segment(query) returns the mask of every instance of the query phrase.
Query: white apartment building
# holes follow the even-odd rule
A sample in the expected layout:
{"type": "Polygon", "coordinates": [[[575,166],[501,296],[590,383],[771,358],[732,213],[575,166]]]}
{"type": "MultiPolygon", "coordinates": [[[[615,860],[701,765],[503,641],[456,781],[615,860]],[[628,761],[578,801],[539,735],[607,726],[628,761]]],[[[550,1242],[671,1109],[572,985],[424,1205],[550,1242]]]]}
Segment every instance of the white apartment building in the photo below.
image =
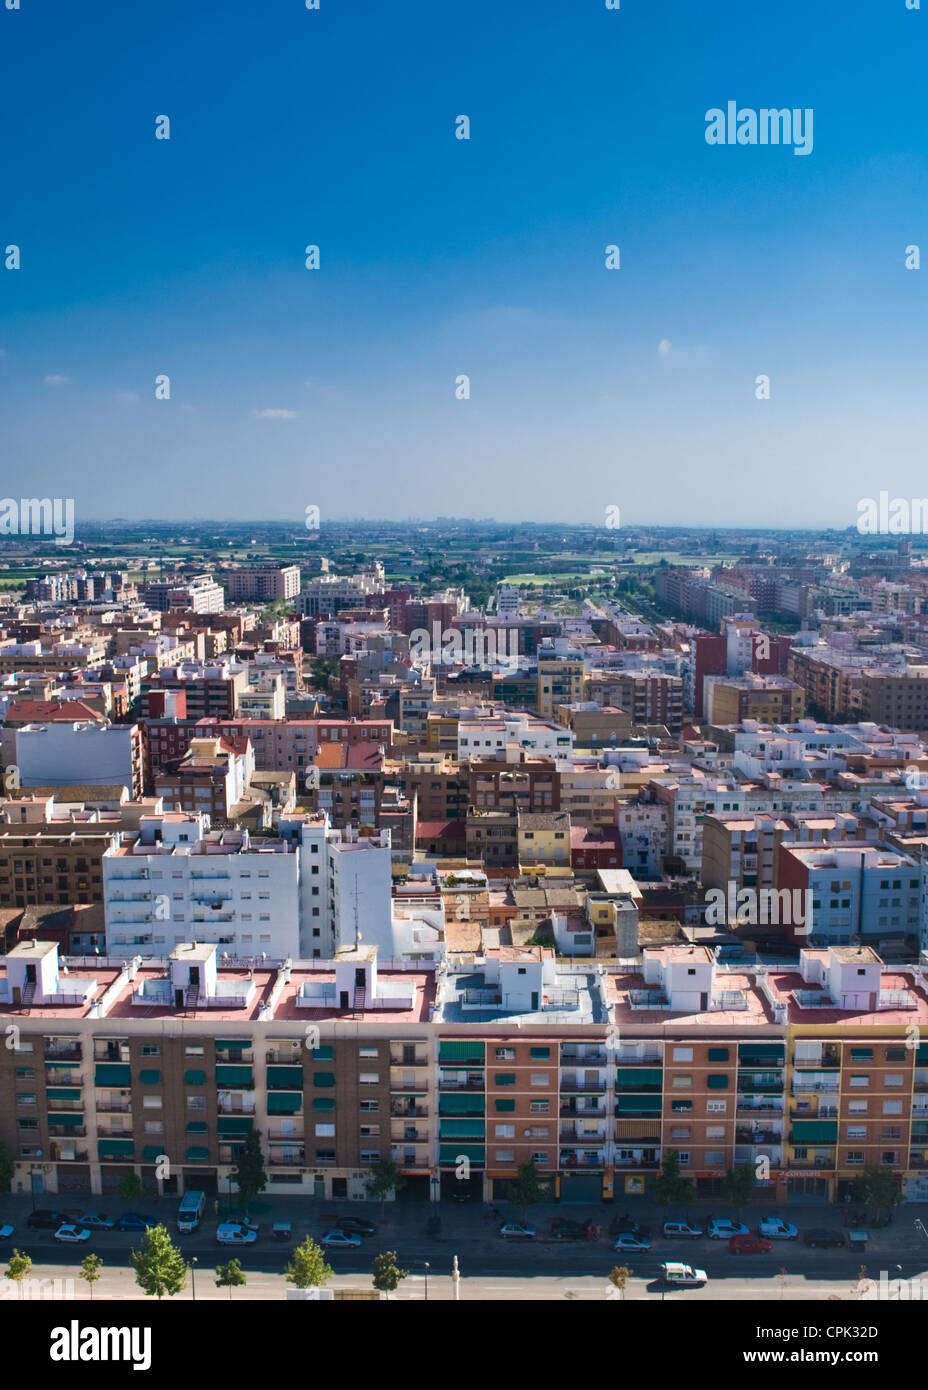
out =
{"type": "Polygon", "coordinates": [[[493,756],[496,750],[504,750],[507,745],[516,744],[530,754],[549,756],[555,760],[559,768],[569,768],[573,758],[574,736],[572,731],[553,721],[543,720],[528,714],[489,713],[479,717],[469,717],[463,710],[458,727],[458,759],[493,756]]]}

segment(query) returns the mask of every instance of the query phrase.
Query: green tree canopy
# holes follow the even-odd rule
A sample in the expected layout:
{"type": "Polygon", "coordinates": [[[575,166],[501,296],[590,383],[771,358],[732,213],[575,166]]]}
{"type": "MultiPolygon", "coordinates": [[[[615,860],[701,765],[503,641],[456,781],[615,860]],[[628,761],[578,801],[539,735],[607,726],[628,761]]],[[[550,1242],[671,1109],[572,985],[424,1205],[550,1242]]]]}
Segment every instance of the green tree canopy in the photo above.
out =
{"type": "Polygon", "coordinates": [[[186,1282],[188,1265],[180,1250],[174,1246],[168,1231],[163,1225],[158,1225],[147,1230],[143,1236],[140,1250],[130,1252],[130,1263],[135,1271],[137,1283],[148,1296],[154,1295],[160,1300],[164,1295],[173,1296],[182,1290],[186,1282]]]}
{"type": "Polygon", "coordinates": [[[321,1286],[334,1275],[334,1270],[326,1262],[324,1249],[308,1236],[296,1247],[285,1270],[286,1281],[301,1289],[311,1287],[321,1286]]]}

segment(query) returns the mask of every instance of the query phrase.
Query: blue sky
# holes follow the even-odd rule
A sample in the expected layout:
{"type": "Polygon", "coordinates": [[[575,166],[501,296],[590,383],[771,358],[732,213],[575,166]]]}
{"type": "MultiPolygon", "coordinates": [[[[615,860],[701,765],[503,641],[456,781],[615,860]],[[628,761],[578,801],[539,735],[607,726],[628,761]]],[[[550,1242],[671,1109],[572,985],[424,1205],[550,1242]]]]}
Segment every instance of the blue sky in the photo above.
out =
{"type": "Polygon", "coordinates": [[[0,270],[0,492],[74,496],[78,516],[301,518],[311,502],[327,517],[494,516],[503,520],[598,522],[613,504],[627,523],[853,525],[861,496],[925,494],[928,148],[923,101],[928,15],[896,1],[623,0],[619,12],[596,0],[326,0],[312,13],[301,0],[160,0],[160,4],[21,0],[21,11],[0,10],[0,245],[21,245],[22,270],[0,270]],[[707,145],[705,112],[732,100],[742,107],[813,108],[814,150],[707,145]],[[904,250],[920,244],[926,269],[906,271],[904,250]],[[604,269],[604,247],[620,245],[622,270],[604,269]],[[306,244],[321,246],[321,270],[303,268],[306,244]],[[170,374],[171,401],[154,400],[157,374],[170,374]],[[171,141],[154,140],[155,117],[171,116],[171,141]],[[457,115],[471,117],[471,140],[453,138],[457,115]],[[754,399],[757,375],[769,375],[771,400],[754,399]],[[472,398],[455,399],[455,378],[468,374],[472,398]]]}

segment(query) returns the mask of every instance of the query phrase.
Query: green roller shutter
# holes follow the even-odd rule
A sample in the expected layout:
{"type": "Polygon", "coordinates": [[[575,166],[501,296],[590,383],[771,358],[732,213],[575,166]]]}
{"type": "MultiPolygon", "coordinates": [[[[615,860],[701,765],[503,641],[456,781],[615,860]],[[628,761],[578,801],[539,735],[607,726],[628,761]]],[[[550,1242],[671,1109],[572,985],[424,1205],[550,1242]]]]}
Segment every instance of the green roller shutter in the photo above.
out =
{"type": "Polygon", "coordinates": [[[642,1094],[640,1095],[622,1095],[616,1097],[617,1114],[632,1114],[644,1111],[655,1113],[660,1113],[662,1106],[662,1096],[658,1094],[642,1094]]]}
{"type": "Polygon", "coordinates": [[[236,1039],[215,1040],[215,1046],[217,1050],[243,1051],[252,1047],[252,1038],[240,1038],[236,1039]]]}
{"type": "Polygon", "coordinates": [[[729,1077],[725,1074],[710,1074],[707,1079],[707,1083],[708,1089],[723,1090],[729,1089],[729,1077]]]}
{"type": "Polygon", "coordinates": [[[253,1117],[231,1117],[219,1116],[217,1120],[217,1127],[220,1137],[228,1135],[246,1135],[255,1127],[253,1117]]]}
{"type": "Polygon", "coordinates": [[[149,1162],[156,1162],[161,1155],[163,1151],[161,1147],[157,1145],[151,1145],[143,1147],[143,1160],[149,1162]]]}
{"type": "Polygon", "coordinates": [[[315,1097],[312,1101],[312,1109],[315,1111],[331,1111],[335,1109],[336,1103],[333,1098],[323,1097],[315,1097]]]}
{"type": "Polygon", "coordinates": [[[838,1122],[836,1121],[793,1120],[791,1134],[791,1141],[798,1144],[815,1143],[836,1143],[838,1136],[838,1122]]]}
{"type": "Polygon", "coordinates": [[[515,1099],[496,1099],[494,1103],[494,1108],[497,1113],[515,1112],[515,1099]]]}
{"type": "Polygon", "coordinates": [[[333,1048],[329,1045],[322,1045],[312,1050],[312,1056],[314,1061],[333,1061],[333,1048]]]}
{"type": "Polygon", "coordinates": [[[216,1083],[218,1087],[237,1087],[252,1088],[254,1084],[254,1073],[252,1065],[239,1065],[217,1064],[215,1068],[216,1083]]]}
{"type": "Polygon", "coordinates": [[[95,1071],[95,1086],[127,1087],[131,1085],[131,1069],[129,1064],[117,1063],[97,1063],[95,1071]]]}
{"type": "Polygon", "coordinates": [[[494,1077],[495,1086],[510,1086],[515,1085],[516,1079],[515,1073],[496,1073],[494,1077]]]}
{"type": "Polygon", "coordinates": [[[318,1088],[330,1088],[335,1086],[335,1077],[333,1073],[327,1072],[313,1072],[313,1084],[318,1088]]]}
{"type": "Polygon", "coordinates": [[[484,1113],[485,1103],[484,1096],[480,1094],[462,1094],[440,1093],[439,1098],[439,1115],[466,1114],[478,1115],[484,1113]]]}
{"type": "Polygon", "coordinates": [[[755,1061],[769,1064],[781,1062],[785,1059],[785,1043],[751,1043],[739,1045],[739,1061],[743,1064],[749,1064],[755,1061]]]}
{"type": "Polygon", "coordinates": [[[450,1144],[440,1146],[440,1162],[451,1164],[457,1163],[460,1158],[468,1158],[473,1162],[483,1165],[485,1161],[485,1149],[483,1145],[461,1144],[450,1144]]]}
{"type": "Polygon", "coordinates": [[[101,1160],[121,1158],[134,1158],[134,1141],[130,1139],[98,1139],[98,1155],[101,1160]]]}
{"type": "Polygon", "coordinates": [[[200,1121],[191,1121],[186,1124],[186,1134],[198,1134],[207,1133],[208,1128],[206,1122],[200,1121]]]}
{"type": "Polygon", "coordinates": [[[453,1040],[442,1040],[439,1044],[439,1059],[440,1063],[449,1062],[455,1062],[483,1064],[485,1057],[485,1043],[481,1041],[453,1040]]]}
{"type": "Polygon", "coordinates": [[[916,1065],[923,1066],[928,1065],[928,1044],[923,1043],[918,1046],[916,1053],[916,1065]]]}
{"type": "Polygon", "coordinates": [[[48,1087],[46,1093],[47,1101],[63,1101],[80,1100],[82,1094],[80,1088],[60,1087],[48,1087]]]}
{"type": "Polygon", "coordinates": [[[161,1074],[160,1070],[142,1070],[140,1073],[140,1080],[142,1084],[148,1085],[159,1084],[161,1080],[161,1074]]]}
{"type": "Polygon", "coordinates": [[[485,1119],[452,1118],[440,1121],[439,1131],[441,1139],[460,1137],[465,1138],[485,1138],[486,1130],[485,1119]]]}
{"type": "Polygon", "coordinates": [[[303,1099],[302,1092],[279,1092],[267,1094],[267,1114],[283,1114],[294,1113],[302,1109],[303,1099]]]}
{"type": "Polygon", "coordinates": [[[65,1113],[50,1112],[47,1117],[49,1126],[70,1127],[81,1127],[84,1123],[84,1115],[80,1113],[69,1112],[65,1113]]]}
{"type": "Polygon", "coordinates": [[[709,1048],[707,1056],[709,1062],[727,1062],[729,1059],[729,1048],[709,1048]]]}
{"type": "Polygon", "coordinates": [[[661,1087],[663,1082],[663,1073],[661,1068],[621,1068],[617,1070],[616,1079],[617,1086],[626,1087],[630,1089],[641,1089],[652,1086],[661,1087]]]}
{"type": "Polygon", "coordinates": [[[545,1060],[550,1058],[550,1047],[532,1047],[530,1050],[530,1058],[536,1060],[545,1060]]]}
{"type": "Polygon", "coordinates": [[[203,1085],[206,1081],[206,1075],[205,1071],[194,1069],[190,1069],[185,1072],[185,1083],[189,1085],[203,1085]]]}
{"type": "Polygon", "coordinates": [[[207,1148],[191,1146],[186,1149],[186,1160],[191,1162],[208,1160],[209,1156],[209,1152],[207,1148]]]}
{"type": "Polygon", "coordinates": [[[277,1089],[286,1089],[303,1088],[303,1070],[301,1066],[274,1065],[267,1065],[267,1087],[277,1089]]]}

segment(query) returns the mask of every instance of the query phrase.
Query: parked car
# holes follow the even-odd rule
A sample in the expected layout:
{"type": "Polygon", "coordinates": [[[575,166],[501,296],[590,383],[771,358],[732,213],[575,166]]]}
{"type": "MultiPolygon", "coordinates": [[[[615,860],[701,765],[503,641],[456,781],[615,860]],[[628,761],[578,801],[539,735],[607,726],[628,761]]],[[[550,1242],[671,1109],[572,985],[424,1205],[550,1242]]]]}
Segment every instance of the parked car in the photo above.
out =
{"type": "Polygon", "coordinates": [[[838,1230],[822,1228],[810,1228],[803,1233],[803,1241],[807,1246],[815,1248],[833,1248],[846,1246],[846,1239],[844,1233],[838,1230]]]}
{"type": "Polygon", "coordinates": [[[361,1246],[362,1242],[360,1237],[341,1230],[333,1230],[328,1232],[321,1237],[320,1244],[330,1248],[356,1248],[361,1246]]]}
{"type": "Polygon", "coordinates": [[[747,1225],[727,1219],[713,1219],[708,1224],[706,1232],[709,1239],[728,1239],[736,1235],[746,1235],[750,1233],[747,1225]]]}
{"type": "Polygon", "coordinates": [[[253,1244],[257,1239],[257,1231],[241,1223],[227,1223],[219,1224],[217,1231],[217,1241],[222,1244],[237,1245],[253,1244]]]}
{"type": "Polygon", "coordinates": [[[772,1242],[767,1238],[748,1233],[732,1236],[728,1242],[729,1252],[733,1254],[756,1254],[769,1252],[772,1248],[772,1242]]]}
{"type": "Polygon", "coordinates": [[[615,1237],[624,1234],[635,1235],[645,1238],[651,1237],[651,1230],[649,1226],[642,1226],[626,1214],[611,1221],[608,1229],[610,1234],[615,1237]]]}
{"type": "Polygon", "coordinates": [[[91,1233],[88,1229],[71,1224],[62,1224],[55,1232],[53,1239],[59,1243],[80,1243],[90,1239],[91,1233]]]}
{"type": "Polygon", "coordinates": [[[620,1252],[636,1252],[646,1251],[651,1248],[651,1244],[649,1240],[639,1236],[628,1234],[622,1234],[616,1240],[614,1246],[615,1251],[620,1252]]]}
{"type": "Polygon", "coordinates": [[[662,1230],[664,1237],[690,1239],[701,1238],[704,1233],[702,1229],[685,1222],[668,1221],[664,1223],[662,1230]]]}
{"type": "Polygon", "coordinates": [[[137,1213],[129,1212],[122,1215],[116,1223],[116,1229],[120,1231],[143,1231],[159,1224],[155,1218],[141,1215],[137,1213]]]}
{"type": "Polygon", "coordinates": [[[377,1228],[374,1223],[359,1218],[347,1217],[341,1221],[340,1229],[348,1233],[355,1234],[363,1237],[368,1236],[374,1236],[377,1232],[377,1228]]]}
{"type": "Polygon", "coordinates": [[[771,1239],[786,1239],[793,1240],[797,1239],[799,1233],[797,1227],[780,1217],[766,1217],[759,1222],[758,1231],[759,1235],[771,1239]]]}
{"type": "Polygon", "coordinates": [[[34,1229],[47,1229],[56,1230],[63,1222],[64,1218],[62,1213],[48,1209],[37,1209],[28,1215],[26,1223],[27,1227],[34,1229]]]}
{"type": "Polygon", "coordinates": [[[109,1230],[114,1228],[115,1223],[103,1213],[83,1213],[76,1219],[76,1223],[86,1228],[95,1229],[109,1230]]]}
{"type": "Polygon", "coordinates": [[[499,1230],[500,1236],[506,1239],[531,1239],[535,1237],[535,1230],[521,1223],[513,1222],[500,1225],[499,1230]]]}
{"type": "Polygon", "coordinates": [[[591,1221],[584,1222],[562,1218],[552,1218],[550,1224],[552,1238],[556,1240],[576,1240],[593,1239],[594,1227],[591,1221]]]}
{"type": "Polygon", "coordinates": [[[0,1225],[0,1240],[10,1239],[15,1232],[15,1227],[10,1224],[0,1225]]]}
{"type": "Polygon", "coordinates": [[[708,1282],[708,1276],[704,1270],[695,1269],[687,1264],[676,1262],[667,1262],[660,1265],[661,1275],[664,1282],[675,1287],[702,1287],[708,1282]]]}

